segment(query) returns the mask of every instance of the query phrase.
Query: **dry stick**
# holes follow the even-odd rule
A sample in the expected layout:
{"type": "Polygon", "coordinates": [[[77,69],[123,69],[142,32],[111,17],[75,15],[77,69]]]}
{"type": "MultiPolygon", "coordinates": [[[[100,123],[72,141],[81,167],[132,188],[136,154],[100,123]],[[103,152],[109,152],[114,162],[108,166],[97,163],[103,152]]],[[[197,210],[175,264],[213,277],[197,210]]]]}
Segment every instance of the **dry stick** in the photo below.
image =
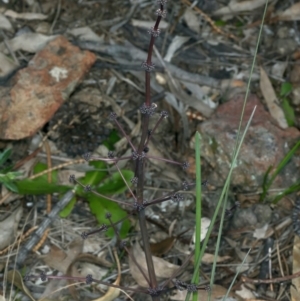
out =
{"type": "Polygon", "coordinates": [[[291,275],[287,275],[287,276],[270,279],[253,279],[243,276],[241,278],[242,281],[245,282],[257,284],[261,284],[263,283],[267,284],[283,282],[287,281],[300,277],[300,271],[296,273],[291,275]]]}
{"type": "Polygon", "coordinates": [[[46,229],[51,225],[57,215],[70,201],[73,197],[75,193],[74,189],[69,191],[67,192],[53,208],[51,212],[47,215],[49,216],[43,220],[39,227],[29,240],[27,242],[24,246],[22,246],[17,256],[17,261],[16,263],[19,268],[22,265],[28,254],[41,238],[46,229]]]}
{"type": "MultiPolygon", "coordinates": [[[[217,27],[212,19],[200,9],[198,7],[194,6],[193,9],[203,17],[211,26],[216,32],[220,34],[230,38],[236,41],[240,41],[239,40],[235,35],[228,33],[225,32],[221,29],[217,27]]],[[[192,3],[187,0],[181,0],[183,3],[191,7],[192,5],[192,3]]]]}
{"type": "MultiPolygon", "coordinates": [[[[51,152],[48,141],[46,140],[44,143],[46,151],[47,157],[47,164],[48,170],[51,169],[52,165],[51,158],[51,152]]],[[[49,229],[46,229],[41,239],[38,243],[33,249],[32,251],[35,252],[42,246],[46,239],[48,235],[49,231],[49,229]]],[[[48,215],[51,211],[52,194],[47,194],[47,207],[46,212],[48,215]]],[[[52,181],[52,174],[50,170],[48,173],[48,183],[51,183],[52,181]]]]}

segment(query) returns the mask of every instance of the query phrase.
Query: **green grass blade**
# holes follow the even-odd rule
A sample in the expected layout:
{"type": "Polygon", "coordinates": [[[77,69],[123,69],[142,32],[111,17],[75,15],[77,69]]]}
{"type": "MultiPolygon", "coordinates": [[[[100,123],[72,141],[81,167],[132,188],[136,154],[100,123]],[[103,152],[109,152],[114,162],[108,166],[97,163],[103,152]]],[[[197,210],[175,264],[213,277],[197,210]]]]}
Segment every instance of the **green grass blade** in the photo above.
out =
{"type": "Polygon", "coordinates": [[[228,295],[232,288],[244,264],[251,251],[251,248],[250,248],[247,253],[238,269],[233,280],[232,281],[230,287],[229,287],[227,292],[224,298],[222,299],[225,300],[228,298],[228,295]]]}
{"type": "MultiPolygon", "coordinates": [[[[195,139],[195,147],[196,169],[196,221],[195,242],[195,261],[194,259],[195,265],[198,257],[199,257],[200,253],[201,228],[201,219],[202,215],[201,208],[201,197],[202,191],[201,193],[202,188],[201,171],[201,165],[200,150],[201,136],[199,132],[196,132],[195,139]]],[[[195,271],[197,271],[195,278],[195,282],[193,283],[199,283],[199,269],[197,269],[196,264],[194,267],[195,271]]],[[[193,301],[197,301],[198,299],[198,292],[193,293],[193,301]]]]}
{"type": "MultiPolygon", "coordinates": [[[[198,269],[199,270],[201,263],[202,258],[205,250],[211,233],[219,211],[226,192],[228,188],[230,183],[231,175],[233,171],[237,157],[244,139],[247,131],[253,118],[254,112],[255,114],[256,107],[255,107],[251,115],[247,124],[244,132],[242,136],[233,160],[226,180],[219,200],[217,205],[209,227],[197,260],[196,267],[193,274],[192,283],[195,283],[198,269]]],[[[190,293],[188,292],[186,296],[185,300],[188,301],[190,297],[190,293]]]]}

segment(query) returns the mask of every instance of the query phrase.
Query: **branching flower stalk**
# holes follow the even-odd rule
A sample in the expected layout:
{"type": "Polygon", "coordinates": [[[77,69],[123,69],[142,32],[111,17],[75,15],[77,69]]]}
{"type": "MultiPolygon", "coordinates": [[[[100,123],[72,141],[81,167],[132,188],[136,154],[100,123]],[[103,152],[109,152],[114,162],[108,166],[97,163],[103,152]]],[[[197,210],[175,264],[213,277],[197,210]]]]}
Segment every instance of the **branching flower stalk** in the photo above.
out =
{"type": "MultiPolygon", "coordinates": [[[[119,234],[117,225],[125,220],[128,216],[117,222],[113,222],[110,213],[105,214],[109,225],[102,225],[98,229],[82,233],[82,238],[85,239],[91,235],[97,233],[107,231],[108,228],[113,228],[119,243],[120,247],[124,249],[135,263],[149,285],[148,289],[135,289],[111,284],[95,279],[90,274],[85,277],[72,277],[47,275],[43,274],[39,276],[43,280],[50,278],[68,279],[89,284],[94,282],[128,291],[139,292],[151,295],[153,301],[159,301],[161,293],[166,293],[176,289],[194,292],[198,290],[209,289],[208,287],[202,287],[196,284],[186,283],[176,278],[186,266],[186,263],[170,278],[163,283],[159,285],[156,276],[150,246],[147,228],[145,211],[147,207],[170,200],[176,202],[180,202],[184,200],[183,195],[179,193],[180,189],[176,190],[171,193],[157,199],[146,201],[144,198],[144,187],[145,161],[150,158],[176,165],[180,165],[184,169],[188,168],[188,162],[182,163],[163,158],[154,157],[148,154],[150,151],[148,146],[151,139],[158,127],[168,115],[165,111],[160,112],[157,122],[151,131],[149,128],[149,121],[152,116],[156,115],[157,104],[151,102],[151,90],[150,86],[151,74],[155,67],[152,61],[152,56],[155,39],[159,36],[160,32],[159,25],[162,18],[166,16],[166,12],[165,8],[166,0],[158,0],[159,7],[156,12],[157,18],[154,26],[147,32],[151,35],[148,51],[147,59],[142,63],[142,67],[145,71],[145,101],[140,108],[142,116],[142,128],[140,142],[136,148],[132,142],[120,123],[118,122],[116,113],[112,112],[109,117],[126,139],[132,150],[132,156],[117,157],[110,151],[107,158],[96,157],[88,153],[82,157],[87,161],[93,161],[98,160],[113,163],[119,172],[127,187],[133,200],[132,202],[122,201],[99,194],[89,185],[83,185],[75,179],[75,176],[70,176],[70,181],[75,184],[83,186],[85,191],[93,193],[101,197],[117,203],[130,209],[128,215],[134,215],[138,217],[147,267],[147,273],[141,268],[132,255],[130,249],[126,247],[126,241],[122,241],[119,234]],[[121,160],[125,160],[130,158],[134,163],[134,177],[130,182],[136,187],[133,191],[124,178],[117,164],[121,160]]],[[[194,184],[183,181],[181,190],[186,190],[194,184]]],[[[28,275],[24,279],[29,280],[36,276],[28,275]]],[[[203,181],[202,185],[207,184],[203,181]]]]}

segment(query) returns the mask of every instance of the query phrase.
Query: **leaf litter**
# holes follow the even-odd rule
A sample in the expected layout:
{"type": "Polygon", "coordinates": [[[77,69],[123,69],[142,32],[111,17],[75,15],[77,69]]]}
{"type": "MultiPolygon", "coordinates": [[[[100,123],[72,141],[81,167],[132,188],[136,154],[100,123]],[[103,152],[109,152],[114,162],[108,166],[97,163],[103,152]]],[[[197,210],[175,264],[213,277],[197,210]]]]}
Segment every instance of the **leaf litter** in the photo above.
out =
{"type": "MultiPolygon", "coordinates": [[[[162,73],[165,78],[165,84],[154,82],[152,89],[158,93],[164,92],[170,109],[170,105],[176,109],[170,113],[174,125],[177,111],[183,119],[188,107],[204,120],[209,120],[213,111],[218,107],[226,93],[232,94],[244,92],[253,49],[250,40],[241,38],[241,43],[236,45],[224,36],[217,34],[191,9],[184,9],[188,30],[183,29],[179,13],[177,16],[179,21],[168,20],[166,27],[170,38],[164,37],[166,45],[159,44],[157,48],[164,56],[177,35],[184,37],[184,43],[178,44],[169,55],[166,67],[169,73],[162,73]],[[176,86],[171,86],[175,79],[176,86]],[[187,17],[188,10],[191,17],[187,17]]],[[[143,22],[135,21],[130,23],[131,27],[120,26],[128,8],[120,5],[119,10],[108,9],[111,18],[106,17],[98,22],[99,14],[94,15],[95,24],[103,22],[103,26],[85,24],[79,17],[83,12],[93,14],[85,3],[78,8],[75,4],[62,4],[62,12],[55,24],[49,24],[47,17],[56,8],[52,2],[42,4],[44,13],[27,10],[21,13],[15,11],[1,23],[11,33],[23,17],[29,22],[37,22],[42,18],[49,28],[53,25],[59,29],[53,31],[53,37],[47,33],[43,35],[33,32],[8,39],[7,45],[3,42],[1,47],[3,62],[13,53],[17,54],[19,61],[22,56],[29,60],[31,54],[44,48],[51,39],[80,20],[80,25],[68,34],[75,34],[79,39],[78,44],[83,48],[100,53],[97,61],[98,67],[91,70],[91,75],[82,86],[100,82],[101,91],[110,91],[108,96],[113,100],[128,121],[127,112],[136,110],[141,99],[135,87],[141,87],[143,82],[140,72],[134,70],[137,61],[144,59],[144,48],[143,39],[136,27],[144,27],[143,22]],[[121,38],[111,34],[109,43],[104,28],[109,22],[117,26],[115,32],[120,30],[124,48],[116,43],[121,38]],[[117,67],[119,74],[135,85],[129,85],[118,77],[109,90],[107,84],[116,74],[108,70],[117,67]],[[135,40],[131,39],[134,32],[135,40]],[[140,41],[137,46],[135,41],[140,41]],[[128,69],[122,69],[124,65],[128,69]]],[[[275,38],[283,45],[289,45],[289,41],[278,36],[279,27],[294,27],[289,23],[278,24],[278,20],[287,21],[299,20],[299,6],[297,2],[294,5],[279,5],[271,15],[269,28],[274,38],[266,37],[261,46],[263,54],[261,70],[266,70],[268,73],[263,74],[256,71],[256,77],[252,81],[254,92],[263,93],[265,104],[272,100],[276,102],[277,110],[273,110],[274,102],[267,107],[282,128],[286,128],[285,117],[280,110],[276,81],[289,80],[289,66],[297,61],[292,62],[288,54],[296,58],[297,52],[293,53],[293,48],[285,48],[286,53],[269,63],[278,69],[276,64],[287,64],[288,67],[282,65],[277,73],[269,73],[265,66],[265,59],[272,58],[275,50],[267,44],[275,38]],[[261,92],[256,88],[261,85],[261,92]]],[[[216,7],[207,9],[208,15],[217,16],[215,21],[222,21],[227,32],[231,30],[237,35],[246,33],[247,24],[253,24],[264,2],[260,1],[233,1],[223,6],[215,0],[216,7]],[[227,14],[237,16],[243,25],[235,25],[233,21],[229,21],[227,14]]],[[[230,261],[226,267],[233,270],[236,258],[225,256],[233,251],[242,259],[245,254],[245,248],[254,246],[253,256],[258,254],[266,237],[254,229],[232,229],[228,232],[235,231],[232,238],[238,243],[230,246],[225,244],[223,254],[217,258],[230,261]]],[[[156,181],[158,189],[155,193],[160,194],[159,188],[170,189],[174,187],[172,181],[178,181],[178,174],[171,181],[153,175],[162,172],[152,166],[149,170],[149,181],[156,181]]],[[[220,267],[219,279],[225,285],[220,289],[214,285],[213,291],[222,292],[228,285],[226,272],[220,267]]],[[[132,11],[135,20],[149,19],[149,11],[142,7],[139,12],[132,11]]],[[[161,223],[172,224],[172,212],[167,210],[161,219],[161,223]]],[[[18,65],[12,60],[2,75],[14,70],[18,65]]],[[[251,199],[248,194],[252,192],[242,190],[246,200],[242,206],[248,206],[251,199]]],[[[196,121],[186,119],[186,126],[191,127],[190,132],[193,133],[196,121]]],[[[58,239],[58,244],[63,244],[55,226],[51,238],[58,239]]],[[[254,26],[248,38],[255,40],[258,31],[254,26]]],[[[157,71],[164,72],[164,67],[157,58],[157,71]]],[[[162,144],[161,148],[173,152],[168,140],[166,145],[162,144]]],[[[208,254],[214,254],[214,241],[208,248],[208,254]]],[[[174,255],[176,246],[172,241],[169,253],[174,255]]],[[[282,239],[281,246],[289,245],[289,241],[282,239]]],[[[288,230],[290,225],[286,223],[280,231],[288,230]]],[[[213,208],[206,204],[205,210],[209,213],[213,208]]],[[[175,8],[180,12],[180,3],[175,2],[175,8]]],[[[59,251],[51,260],[60,259],[59,251]]],[[[169,264],[165,259],[162,264],[162,269],[169,264]]],[[[79,220],[83,217],[73,215],[71,218],[79,220]]],[[[169,137],[163,132],[161,141],[169,137]]],[[[72,241],[72,234],[68,233],[67,240],[72,241]]],[[[300,116],[296,109],[296,123],[300,116]]],[[[99,127],[98,123],[92,123],[93,128],[99,127]]],[[[170,127],[166,126],[165,132],[170,133],[170,127]]],[[[290,39],[294,37],[287,34],[285,38],[290,39]]],[[[289,207],[291,211],[291,203],[285,200],[289,207]]],[[[164,171],[173,174],[174,170],[164,171]]],[[[205,9],[203,2],[199,7],[205,9]]],[[[189,240],[194,232],[190,231],[189,240]]],[[[85,107],[91,111],[91,105],[85,107]]],[[[288,215],[279,215],[281,219],[288,215]]],[[[209,275],[210,272],[208,268],[205,272],[209,275]]],[[[297,82],[293,86],[296,91],[297,82]]],[[[282,254],[288,258],[288,253],[282,254]]],[[[71,121],[68,126],[73,126],[71,121]]],[[[66,109],[63,114],[67,115],[66,109]]],[[[95,247],[92,251],[97,252],[95,247]]],[[[272,221],[274,226],[278,225],[272,221]]]]}

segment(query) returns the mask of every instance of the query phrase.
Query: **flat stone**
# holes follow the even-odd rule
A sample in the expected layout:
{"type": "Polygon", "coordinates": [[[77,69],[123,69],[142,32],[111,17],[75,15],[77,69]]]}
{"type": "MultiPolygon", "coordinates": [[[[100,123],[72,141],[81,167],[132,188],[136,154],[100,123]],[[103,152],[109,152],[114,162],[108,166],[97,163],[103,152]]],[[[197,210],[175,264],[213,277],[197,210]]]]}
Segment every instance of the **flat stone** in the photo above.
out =
{"type": "Polygon", "coordinates": [[[9,139],[16,140],[25,138],[33,135],[47,123],[58,109],[69,97],[76,87],[81,81],[94,63],[96,59],[95,55],[88,51],[83,51],[73,45],[64,36],[60,36],[50,42],[40,51],[35,55],[26,68],[19,70],[14,79],[14,84],[11,89],[5,88],[0,89],[0,96],[2,100],[0,104],[0,139],[9,139]]]}
{"type": "MultiPolygon", "coordinates": [[[[241,191],[252,191],[262,186],[264,177],[269,167],[272,165],[271,174],[279,163],[300,138],[300,132],[295,128],[290,127],[284,130],[278,127],[269,114],[255,95],[250,95],[245,108],[245,114],[243,120],[242,131],[244,129],[255,106],[256,110],[237,159],[236,166],[233,171],[231,184],[241,191]]],[[[228,174],[230,167],[237,136],[239,121],[242,110],[244,95],[239,95],[224,104],[220,105],[211,119],[200,124],[198,128],[202,136],[202,144],[201,155],[212,169],[207,178],[208,182],[216,187],[222,187],[228,174]]],[[[300,158],[296,154],[276,178],[272,187],[281,188],[288,187],[300,179],[300,158]]]]}

